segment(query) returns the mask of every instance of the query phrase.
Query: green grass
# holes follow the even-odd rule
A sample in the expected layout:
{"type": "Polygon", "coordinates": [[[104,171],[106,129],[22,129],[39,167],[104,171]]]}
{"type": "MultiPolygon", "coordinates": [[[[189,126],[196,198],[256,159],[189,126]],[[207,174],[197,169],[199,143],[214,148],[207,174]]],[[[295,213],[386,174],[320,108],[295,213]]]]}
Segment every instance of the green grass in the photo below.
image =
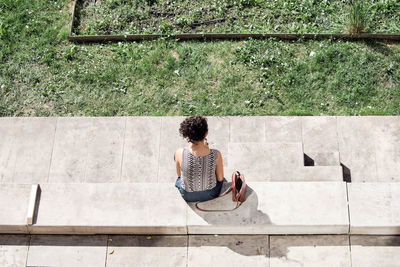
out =
{"type": "Polygon", "coordinates": [[[396,0],[277,0],[184,0],[168,0],[82,0],[77,9],[80,23],[76,30],[75,34],[120,34],[161,33],[166,34],[195,32],[260,33],[271,32],[308,33],[333,33],[347,32],[351,22],[350,29],[353,33],[356,27],[371,25],[370,32],[393,33],[400,33],[400,2],[396,0]]]}
{"type": "Polygon", "coordinates": [[[126,115],[187,115],[191,114],[218,115],[354,115],[363,114],[400,115],[400,44],[392,44],[372,42],[312,41],[286,42],[272,39],[263,41],[253,40],[238,42],[225,41],[215,42],[179,42],[172,40],[161,40],[133,43],[120,43],[76,45],[66,41],[69,25],[69,1],[65,0],[0,0],[0,116],[103,116],[126,115]]]}

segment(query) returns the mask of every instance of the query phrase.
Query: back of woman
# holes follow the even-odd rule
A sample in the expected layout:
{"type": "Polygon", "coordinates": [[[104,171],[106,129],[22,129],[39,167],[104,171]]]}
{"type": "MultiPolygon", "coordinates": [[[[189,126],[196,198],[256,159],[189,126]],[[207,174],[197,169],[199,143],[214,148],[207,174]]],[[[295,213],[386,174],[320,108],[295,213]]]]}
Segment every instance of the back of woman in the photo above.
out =
{"type": "Polygon", "coordinates": [[[194,116],[186,118],[181,124],[179,131],[182,136],[188,140],[188,146],[177,150],[175,154],[175,161],[178,178],[175,185],[178,189],[185,200],[190,202],[199,201],[206,201],[218,197],[221,189],[223,178],[223,170],[222,155],[218,150],[209,148],[206,138],[208,134],[208,127],[206,118],[199,116],[194,116]]]}

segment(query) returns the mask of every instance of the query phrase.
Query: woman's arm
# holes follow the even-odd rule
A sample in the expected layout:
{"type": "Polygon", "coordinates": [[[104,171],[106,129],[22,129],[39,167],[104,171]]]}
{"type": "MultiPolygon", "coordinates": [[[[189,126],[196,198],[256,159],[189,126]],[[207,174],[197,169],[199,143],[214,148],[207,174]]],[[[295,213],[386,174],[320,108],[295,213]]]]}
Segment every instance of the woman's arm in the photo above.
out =
{"type": "Polygon", "coordinates": [[[180,168],[182,157],[182,149],[178,149],[175,153],[174,160],[175,160],[176,172],[178,177],[182,176],[181,175],[181,171],[180,168]]]}
{"type": "Polygon", "coordinates": [[[216,173],[217,181],[221,182],[221,180],[222,182],[224,178],[223,167],[223,162],[221,153],[218,151],[217,161],[216,168],[216,173]]]}

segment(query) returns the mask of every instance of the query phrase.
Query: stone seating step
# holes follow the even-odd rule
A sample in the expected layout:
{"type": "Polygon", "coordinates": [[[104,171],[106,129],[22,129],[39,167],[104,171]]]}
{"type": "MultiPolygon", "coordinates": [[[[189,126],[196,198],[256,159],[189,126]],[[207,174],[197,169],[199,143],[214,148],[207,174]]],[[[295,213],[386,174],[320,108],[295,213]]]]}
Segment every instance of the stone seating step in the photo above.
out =
{"type": "MultiPolygon", "coordinates": [[[[37,196],[38,200],[32,226],[27,224],[27,212],[30,200],[31,185],[17,184],[0,184],[0,233],[61,234],[211,234],[363,234],[379,235],[398,234],[400,227],[400,184],[373,183],[369,184],[350,184],[334,182],[249,182],[246,201],[236,210],[228,212],[203,212],[196,209],[192,203],[186,203],[172,184],[162,183],[104,184],[41,184],[37,196]]],[[[234,208],[230,194],[221,198],[199,204],[201,208],[216,210],[234,208]]]]}
{"type": "Polygon", "coordinates": [[[343,181],[343,171],[341,165],[333,166],[304,166],[304,161],[303,146],[301,142],[267,142],[263,143],[230,143],[228,147],[228,164],[225,169],[227,178],[234,170],[239,170],[244,173],[248,181],[336,181],[340,182],[343,181]]]}
{"type": "Polygon", "coordinates": [[[348,185],[349,209],[351,225],[350,230],[350,234],[366,234],[377,235],[375,234],[389,235],[393,234],[398,236],[400,233],[400,183],[354,183],[348,185]]]}
{"type": "Polygon", "coordinates": [[[28,229],[26,223],[30,195],[31,189],[31,185],[23,184],[0,184],[0,233],[27,233],[28,229]]]}

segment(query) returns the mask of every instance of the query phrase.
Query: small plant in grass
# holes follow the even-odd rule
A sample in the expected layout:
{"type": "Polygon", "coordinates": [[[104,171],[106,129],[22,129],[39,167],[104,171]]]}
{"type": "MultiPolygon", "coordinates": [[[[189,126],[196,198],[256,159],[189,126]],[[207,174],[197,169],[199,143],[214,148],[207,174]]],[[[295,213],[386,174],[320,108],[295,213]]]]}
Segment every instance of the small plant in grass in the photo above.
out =
{"type": "Polygon", "coordinates": [[[364,0],[352,0],[351,3],[352,5],[350,13],[350,24],[348,30],[349,34],[359,34],[365,32],[366,32],[367,26],[367,7],[364,0]]]}

